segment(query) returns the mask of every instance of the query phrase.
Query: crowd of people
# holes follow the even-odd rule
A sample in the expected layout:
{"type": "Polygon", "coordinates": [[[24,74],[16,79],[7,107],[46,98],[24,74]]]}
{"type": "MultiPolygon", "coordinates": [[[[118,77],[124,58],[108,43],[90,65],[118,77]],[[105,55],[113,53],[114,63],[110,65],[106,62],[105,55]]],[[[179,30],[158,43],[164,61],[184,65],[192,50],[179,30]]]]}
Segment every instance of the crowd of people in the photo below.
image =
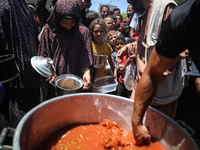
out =
{"type": "Polygon", "coordinates": [[[90,10],[91,0],[53,0],[48,8],[46,6],[47,0],[39,0],[35,3],[22,0],[0,0],[0,55],[13,54],[19,67],[20,73],[19,77],[0,85],[1,98],[0,102],[0,130],[6,127],[11,127],[15,128],[23,116],[30,110],[41,103],[41,99],[45,101],[55,96],[55,92],[50,85],[48,80],[37,73],[31,65],[30,61],[33,56],[39,56],[52,58],[56,71],[50,79],[52,83],[56,76],[64,74],[73,74],[82,78],[84,83],[83,88],[92,93],[92,84],[95,79],[109,75],[116,79],[118,83],[116,90],[111,94],[129,98],[134,100],[134,109],[132,119],[133,132],[138,145],[150,142],[151,136],[148,128],[141,123],[148,106],[153,107],[171,118],[175,120],[182,120],[196,131],[193,137],[200,146],[200,120],[196,118],[200,115],[200,75],[199,71],[200,67],[200,56],[198,42],[200,38],[199,32],[200,28],[200,21],[196,18],[200,17],[200,4],[199,0],[188,0],[179,4],[172,0],[127,0],[128,5],[127,10],[127,17],[123,18],[119,7],[110,7],[105,4],[101,5],[99,12],[90,10]],[[105,55],[107,57],[102,68],[94,68],[93,55],[105,55]],[[133,79],[129,80],[129,88],[127,88],[127,76],[132,76],[133,79]],[[110,72],[107,71],[106,62],[110,67],[110,72]],[[128,68],[132,67],[131,73],[128,68]]]}

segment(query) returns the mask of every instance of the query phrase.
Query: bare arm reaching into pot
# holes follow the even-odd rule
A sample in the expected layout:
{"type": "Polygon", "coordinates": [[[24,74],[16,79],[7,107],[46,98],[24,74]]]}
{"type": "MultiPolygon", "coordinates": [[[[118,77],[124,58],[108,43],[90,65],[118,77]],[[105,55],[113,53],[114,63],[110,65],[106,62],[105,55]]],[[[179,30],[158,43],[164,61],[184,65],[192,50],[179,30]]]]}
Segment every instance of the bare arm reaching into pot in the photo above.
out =
{"type": "Polygon", "coordinates": [[[136,89],[136,92],[134,102],[134,110],[132,118],[132,124],[134,136],[136,141],[139,145],[143,143],[144,142],[150,142],[150,135],[149,131],[146,126],[145,127],[142,123],[143,117],[149,105],[150,105],[157,90],[158,82],[161,77],[162,77],[163,73],[166,69],[169,70],[180,60],[177,58],[166,58],[158,54],[154,49],[149,60],[141,78],[136,89]]]}
{"type": "Polygon", "coordinates": [[[195,19],[200,17],[200,7],[199,0],[190,0],[192,1],[187,1],[173,10],[172,14],[171,14],[163,25],[155,48],[152,53],[145,69],[140,80],[136,89],[135,97],[134,102],[134,110],[132,118],[132,126],[135,139],[138,145],[144,142],[150,142],[150,134],[146,126],[143,125],[142,122],[144,114],[148,107],[151,103],[154,96],[157,90],[158,82],[160,78],[165,70],[169,70],[182,58],[186,57],[185,53],[180,53],[188,49],[191,56],[198,70],[200,70],[200,56],[199,45],[198,41],[200,40],[200,36],[197,31],[200,31],[200,21],[195,19]],[[191,36],[187,36],[189,32],[191,36]]]}

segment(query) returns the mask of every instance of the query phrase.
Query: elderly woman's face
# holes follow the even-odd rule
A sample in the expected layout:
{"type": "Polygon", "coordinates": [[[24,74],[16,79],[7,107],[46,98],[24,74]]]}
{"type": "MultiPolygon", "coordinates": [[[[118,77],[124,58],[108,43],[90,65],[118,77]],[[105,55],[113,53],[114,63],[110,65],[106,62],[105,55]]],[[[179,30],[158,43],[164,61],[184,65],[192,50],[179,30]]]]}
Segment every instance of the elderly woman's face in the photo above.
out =
{"type": "Polygon", "coordinates": [[[86,7],[87,3],[88,0],[76,0],[79,2],[80,6],[80,10],[82,10],[86,7]]]}

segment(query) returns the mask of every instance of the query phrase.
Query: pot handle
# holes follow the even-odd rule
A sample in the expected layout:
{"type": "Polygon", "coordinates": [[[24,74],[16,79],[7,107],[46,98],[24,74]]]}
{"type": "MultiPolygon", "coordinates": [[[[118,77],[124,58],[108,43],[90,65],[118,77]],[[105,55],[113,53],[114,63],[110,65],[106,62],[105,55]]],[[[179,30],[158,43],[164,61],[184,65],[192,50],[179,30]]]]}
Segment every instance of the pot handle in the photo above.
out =
{"type": "Polygon", "coordinates": [[[1,133],[0,138],[0,150],[12,150],[12,143],[11,141],[8,141],[8,143],[6,143],[6,140],[8,140],[8,138],[11,138],[12,141],[15,131],[15,129],[10,127],[6,127],[8,128],[4,128],[1,133]],[[9,145],[10,143],[11,145],[9,145]]]}
{"type": "Polygon", "coordinates": [[[181,120],[176,120],[176,124],[177,123],[185,130],[192,136],[194,136],[196,132],[189,126],[184,122],[181,120]]]}

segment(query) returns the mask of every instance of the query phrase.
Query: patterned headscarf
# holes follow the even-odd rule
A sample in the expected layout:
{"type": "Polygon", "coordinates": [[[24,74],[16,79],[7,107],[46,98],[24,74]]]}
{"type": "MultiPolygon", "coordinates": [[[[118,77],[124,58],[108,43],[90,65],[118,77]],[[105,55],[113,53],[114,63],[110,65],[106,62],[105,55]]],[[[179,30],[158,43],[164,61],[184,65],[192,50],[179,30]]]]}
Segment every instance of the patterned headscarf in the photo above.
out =
{"type": "Polygon", "coordinates": [[[57,75],[69,73],[77,75],[82,77],[84,70],[88,67],[92,67],[93,63],[92,54],[91,36],[89,30],[84,25],[79,24],[79,20],[80,8],[78,2],[75,0],[58,0],[53,11],[46,24],[43,31],[39,47],[39,56],[49,57],[53,60],[57,75]],[[70,30],[64,29],[60,24],[60,20],[64,19],[69,17],[76,21],[76,25],[70,30]]]}
{"type": "Polygon", "coordinates": [[[71,16],[75,21],[79,21],[80,7],[77,2],[76,0],[67,0],[69,1],[63,0],[58,0],[53,11],[51,15],[47,21],[48,24],[52,27],[56,27],[60,26],[60,20],[62,20],[65,16],[68,17],[66,16],[71,16]]]}

